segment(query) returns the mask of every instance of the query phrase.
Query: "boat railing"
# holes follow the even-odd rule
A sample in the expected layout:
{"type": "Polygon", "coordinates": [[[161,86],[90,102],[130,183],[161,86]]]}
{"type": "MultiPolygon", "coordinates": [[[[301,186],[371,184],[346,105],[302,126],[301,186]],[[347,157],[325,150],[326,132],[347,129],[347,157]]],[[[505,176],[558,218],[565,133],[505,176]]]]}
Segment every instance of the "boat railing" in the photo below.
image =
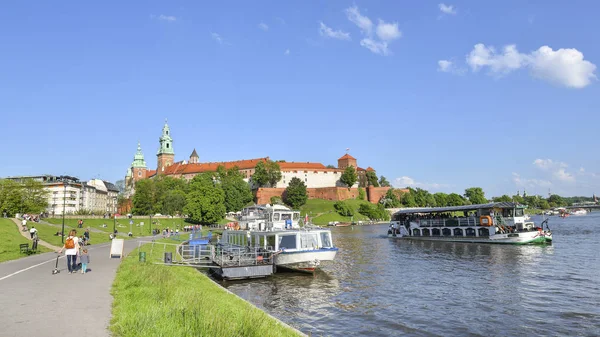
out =
{"type": "Polygon", "coordinates": [[[259,247],[255,247],[245,246],[245,247],[234,245],[222,244],[217,246],[214,252],[213,261],[223,267],[234,266],[244,266],[255,265],[272,264],[273,262],[274,252],[272,248],[266,249],[259,247]]]}
{"type": "Polygon", "coordinates": [[[463,217],[459,218],[450,218],[428,219],[421,219],[418,221],[420,227],[445,227],[468,226],[479,226],[480,222],[479,218],[475,217],[463,217]]]}

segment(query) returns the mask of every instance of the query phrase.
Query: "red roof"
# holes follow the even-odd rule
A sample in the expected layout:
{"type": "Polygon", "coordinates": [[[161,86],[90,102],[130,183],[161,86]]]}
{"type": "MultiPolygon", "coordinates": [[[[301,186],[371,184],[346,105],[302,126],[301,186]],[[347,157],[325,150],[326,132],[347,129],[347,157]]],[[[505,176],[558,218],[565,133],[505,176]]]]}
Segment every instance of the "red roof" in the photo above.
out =
{"type": "Polygon", "coordinates": [[[376,171],[371,167],[370,166],[365,170],[368,171],[376,171]]]}
{"type": "Polygon", "coordinates": [[[146,173],[146,177],[150,177],[155,175],[156,174],[156,170],[148,170],[146,173]]]}
{"type": "Polygon", "coordinates": [[[310,162],[280,162],[276,163],[279,164],[281,170],[319,170],[326,169],[327,167],[320,163],[310,162]]]}
{"type": "Polygon", "coordinates": [[[345,155],[338,159],[339,160],[347,159],[351,159],[355,160],[357,159],[353,157],[347,153],[345,155]]]}
{"type": "Polygon", "coordinates": [[[260,158],[248,160],[244,160],[227,162],[217,162],[203,163],[185,164],[181,161],[173,164],[165,169],[164,171],[164,175],[186,174],[190,174],[206,172],[215,172],[219,166],[224,166],[225,169],[229,169],[237,166],[240,170],[247,169],[251,169],[255,168],[256,164],[261,161],[265,162],[270,158],[266,157],[267,158],[260,158]]]}

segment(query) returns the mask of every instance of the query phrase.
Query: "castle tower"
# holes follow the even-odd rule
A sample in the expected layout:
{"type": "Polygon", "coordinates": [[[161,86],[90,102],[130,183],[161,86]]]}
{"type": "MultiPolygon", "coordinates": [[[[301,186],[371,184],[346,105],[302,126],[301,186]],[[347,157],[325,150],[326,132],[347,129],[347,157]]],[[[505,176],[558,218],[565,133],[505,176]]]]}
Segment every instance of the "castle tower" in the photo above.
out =
{"type": "Polygon", "coordinates": [[[358,167],[356,158],[353,157],[347,153],[345,155],[338,159],[338,168],[340,169],[344,169],[348,167],[348,166],[352,166],[356,169],[358,167]]]}
{"type": "Polygon", "coordinates": [[[134,182],[138,181],[138,180],[146,178],[147,167],[141,147],[140,143],[138,141],[138,145],[136,153],[134,157],[134,161],[132,163],[130,172],[128,174],[132,175],[130,179],[134,182]]]}
{"type": "Polygon", "coordinates": [[[173,145],[172,144],[173,141],[170,134],[170,130],[166,120],[162,130],[162,135],[159,139],[160,144],[159,149],[157,153],[157,174],[163,173],[165,169],[173,163],[174,157],[173,145]]]}
{"type": "Polygon", "coordinates": [[[191,155],[190,154],[189,163],[192,164],[197,164],[199,161],[199,157],[197,153],[195,147],[194,149],[191,155]]]}

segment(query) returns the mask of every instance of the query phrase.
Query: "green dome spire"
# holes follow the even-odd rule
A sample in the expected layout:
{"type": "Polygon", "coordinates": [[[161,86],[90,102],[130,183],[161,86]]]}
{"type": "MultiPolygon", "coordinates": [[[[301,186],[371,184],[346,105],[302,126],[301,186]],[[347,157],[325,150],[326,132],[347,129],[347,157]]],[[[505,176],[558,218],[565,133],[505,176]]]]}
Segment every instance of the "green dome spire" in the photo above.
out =
{"type": "Polygon", "coordinates": [[[132,167],[137,168],[147,168],[143,153],[142,152],[140,143],[138,142],[137,152],[136,153],[134,157],[134,160],[132,164],[132,167]]]}
{"type": "Polygon", "coordinates": [[[162,135],[159,140],[160,144],[159,151],[158,149],[157,155],[164,154],[174,154],[172,143],[173,141],[170,135],[170,129],[167,123],[167,121],[165,118],[165,124],[163,127],[162,131],[162,135]]]}

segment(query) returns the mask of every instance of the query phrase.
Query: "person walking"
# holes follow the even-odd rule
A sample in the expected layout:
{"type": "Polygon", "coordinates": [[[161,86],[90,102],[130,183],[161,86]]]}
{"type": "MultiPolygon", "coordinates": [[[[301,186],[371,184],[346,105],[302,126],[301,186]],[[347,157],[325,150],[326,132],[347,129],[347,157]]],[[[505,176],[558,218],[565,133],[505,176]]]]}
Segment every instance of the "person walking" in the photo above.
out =
{"type": "Polygon", "coordinates": [[[37,230],[33,225],[32,227],[29,231],[30,233],[31,239],[33,239],[37,232],[37,230]]]}
{"type": "Polygon", "coordinates": [[[90,230],[88,227],[84,233],[84,238],[85,240],[84,245],[89,245],[90,243],[89,244],[90,238],[90,230]]]}
{"type": "Polygon", "coordinates": [[[85,274],[87,271],[87,267],[90,262],[90,258],[87,249],[83,249],[82,253],[80,257],[80,261],[82,265],[81,272],[83,274],[85,274]]]}
{"type": "Polygon", "coordinates": [[[64,249],[65,250],[65,254],[67,258],[67,264],[69,274],[76,272],[77,263],[76,265],[77,260],[77,256],[79,252],[80,247],[79,246],[79,238],[77,237],[77,233],[74,229],[69,232],[69,236],[67,237],[63,246],[58,252],[60,255],[64,249]]]}

